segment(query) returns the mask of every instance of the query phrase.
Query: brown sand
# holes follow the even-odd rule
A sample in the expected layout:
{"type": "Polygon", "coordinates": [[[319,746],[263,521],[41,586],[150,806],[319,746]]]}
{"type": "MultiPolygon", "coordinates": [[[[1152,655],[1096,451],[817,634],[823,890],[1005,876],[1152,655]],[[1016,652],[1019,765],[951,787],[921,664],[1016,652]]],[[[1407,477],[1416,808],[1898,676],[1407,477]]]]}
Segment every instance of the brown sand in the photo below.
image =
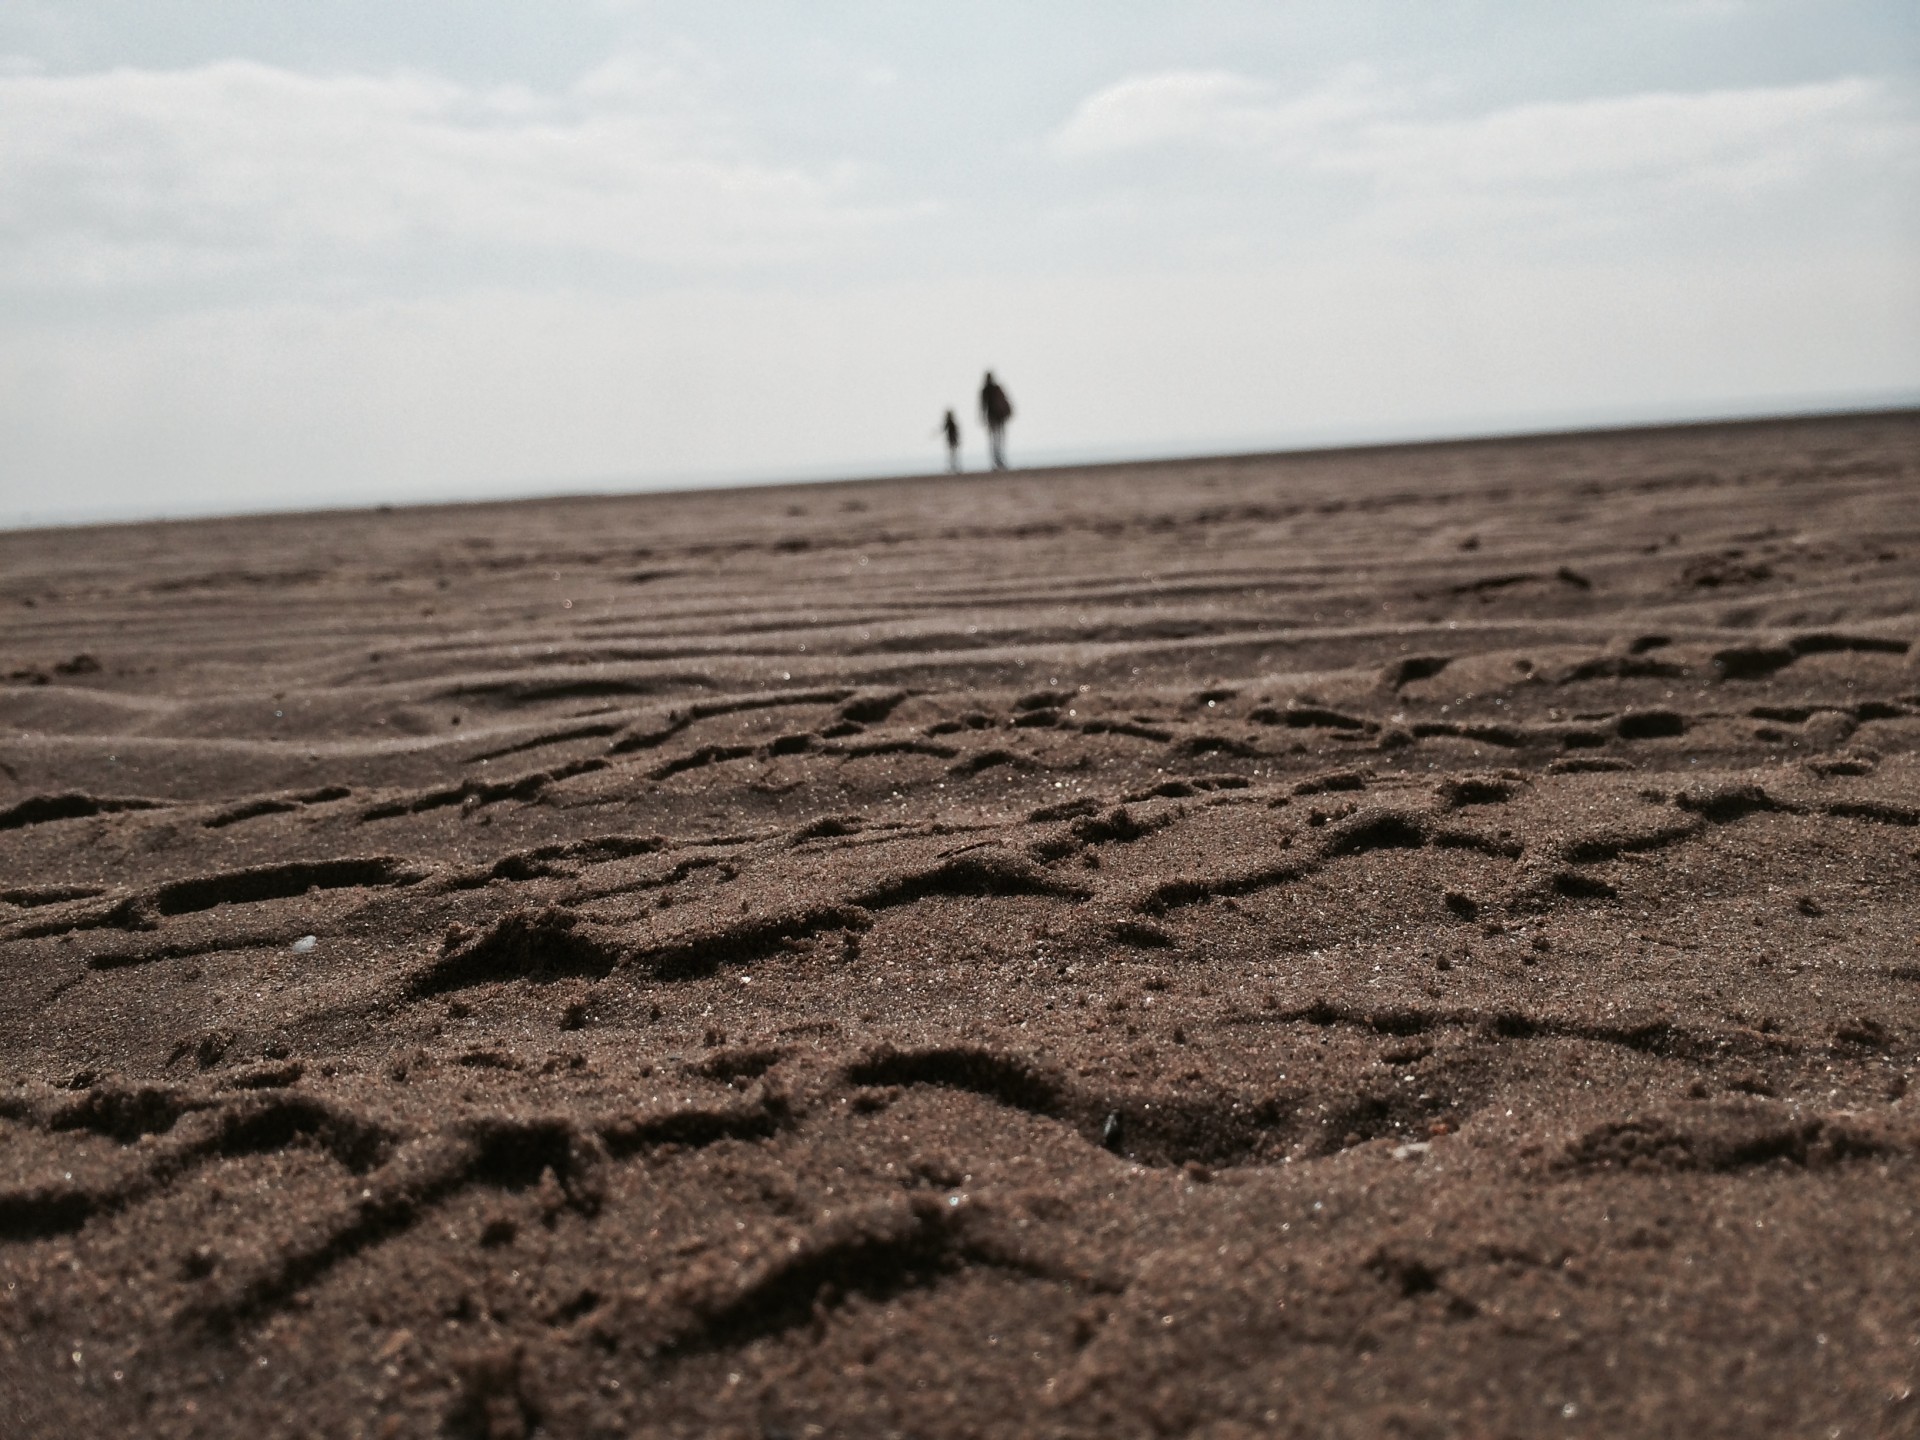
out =
{"type": "Polygon", "coordinates": [[[740,492],[149,525],[0,536],[0,1406],[7,1435],[1807,1435],[1920,1434],[1920,725],[1920,415],[1904,414],[1311,455],[740,492]]]}

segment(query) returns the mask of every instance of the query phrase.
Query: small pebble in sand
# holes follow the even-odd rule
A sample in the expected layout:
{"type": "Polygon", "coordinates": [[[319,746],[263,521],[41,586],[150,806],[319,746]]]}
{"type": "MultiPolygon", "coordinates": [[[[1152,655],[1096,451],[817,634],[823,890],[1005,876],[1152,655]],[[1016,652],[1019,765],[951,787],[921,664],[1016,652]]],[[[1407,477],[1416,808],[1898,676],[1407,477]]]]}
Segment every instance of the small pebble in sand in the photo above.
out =
{"type": "Polygon", "coordinates": [[[313,951],[317,944],[317,937],[311,934],[300,937],[293,942],[291,948],[294,953],[303,954],[313,951]]]}

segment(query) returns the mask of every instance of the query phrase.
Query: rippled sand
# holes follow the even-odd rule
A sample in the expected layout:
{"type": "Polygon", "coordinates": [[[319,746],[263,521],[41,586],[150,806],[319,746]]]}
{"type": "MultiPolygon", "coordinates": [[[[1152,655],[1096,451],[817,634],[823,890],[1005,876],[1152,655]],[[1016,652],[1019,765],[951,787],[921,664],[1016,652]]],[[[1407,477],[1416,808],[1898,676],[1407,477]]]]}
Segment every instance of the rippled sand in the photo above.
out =
{"type": "Polygon", "coordinates": [[[17,1435],[1468,1435],[1920,1433],[1920,741],[1920,416],[1912,414],[688,495],[260,518],[0,535],[0,1395],[17,1435]]]}

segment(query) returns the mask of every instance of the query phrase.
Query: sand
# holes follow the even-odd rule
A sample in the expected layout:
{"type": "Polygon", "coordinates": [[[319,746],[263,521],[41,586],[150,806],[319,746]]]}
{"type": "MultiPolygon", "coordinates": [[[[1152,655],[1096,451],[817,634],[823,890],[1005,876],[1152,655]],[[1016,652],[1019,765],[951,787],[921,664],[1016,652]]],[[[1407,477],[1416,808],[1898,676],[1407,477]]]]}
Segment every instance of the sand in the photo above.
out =
{"type": "Polygon", "coordinates": [[[19,1436],[1707,1436],[1920,1434],[1920,414],[1901,414],[719,493],[147,524],[0,535],[0,1424],[19,1436]]]}

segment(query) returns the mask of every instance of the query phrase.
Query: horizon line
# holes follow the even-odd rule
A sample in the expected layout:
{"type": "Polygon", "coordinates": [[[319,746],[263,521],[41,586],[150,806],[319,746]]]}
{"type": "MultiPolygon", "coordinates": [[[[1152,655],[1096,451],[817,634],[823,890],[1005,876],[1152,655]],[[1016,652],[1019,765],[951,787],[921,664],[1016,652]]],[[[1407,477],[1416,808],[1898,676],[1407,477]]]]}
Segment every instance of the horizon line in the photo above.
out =
{"type": "Polygon", "coordinates": [[[1782,408],[1746,408],[1736,404],[1641,418],[1602,418],[1489,422],[1482,428],[1371,427],[1371,433],[1334,434],[1275,445],[1234,445],[1099,456],[1071,447],[1051,447],[1038,453],[1047,458],[1001,471],[888,468],[809,469],[796,473],[686,475],[649,482],[627,477],[602,481],[553,482],[554,488],[542,490],[535,481],[519,493],[391,499],[298,500],[282,505],[140,513],[109,506],[0,517],[0,533],[40,530],[88,529],[363,512],[387,512],[697,494],[712,491],[768,490],[1044,474],[1208,461],[1225,463],[1349,453],[1801,421],[1859,419],[1920,413],[1920,390],[1899,388],[1817,400],[1752,402],[1782,408]]]}

